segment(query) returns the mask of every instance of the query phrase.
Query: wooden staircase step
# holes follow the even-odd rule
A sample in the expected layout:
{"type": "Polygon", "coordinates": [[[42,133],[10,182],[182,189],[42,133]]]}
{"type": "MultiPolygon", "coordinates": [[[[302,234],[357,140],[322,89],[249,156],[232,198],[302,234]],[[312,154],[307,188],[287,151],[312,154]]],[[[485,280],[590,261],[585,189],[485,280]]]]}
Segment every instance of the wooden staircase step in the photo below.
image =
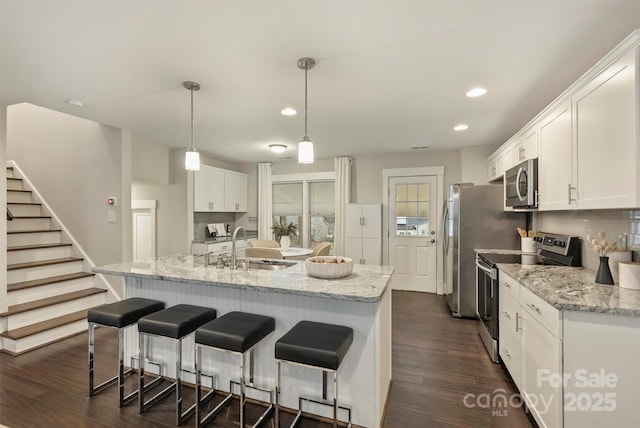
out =
{"type": "Polygon", "coordinates": [[[43,229],[39,230],[35,230],[17,231],[7,231],[7,234],[11,234],[28,233],[36,233],[55,232],[61,232],[61,230],[59,229],[43,229]]]}
{"type": "Polygon", "coordinates": [[[85,260],[83,258],[71,257],[66,257],[64,258],[52,259],[48,260],[20,263],[11,264],[7,265],[7,271],[12,270],[21,269],[51,265],[72,262],[85,260]]]}
{"type": "Polygon", "coordinates": [[[32,193],[32,191],[30,190],[25,190],[11,189],[7,189],[8,192],[15,192],[28,193],[32,193]]]}
{"type": "Polygon", "coordinates": [[[72,280],[95,276],[95,274],[86,272],[78,272],[71,274],[61,275],[50,277],[34,280],[19,282],[20,283],[7,284],[7,292],[30,288],[39,286],[72,280]]]}
{"type": "Polygon", "coordinates": [[[90,296],[101,293],[106,293],[107,289],[95,288],[96,287],[51,297],[16,305],[10,306],[7,312],[0,314],[2,317],[11,315],[58,304],[90,296]]]}
{"type": "Polygon", "coordinates": [[[24,327],[2,333],[1,336],[14,340],[18,340],[22,338],[68,324],[87,318],[87,310],[82,310],[77,312],[76,312],[49,320],[37,323],[24,327]]]}
{"type": "Polygon", "coordinates": [[[51,216],[13,216],[14,220],[17,219],[38,219],[45,218],[51,219],[51,216]]]}
{"type": "Polygon", "coordinates": [[[7,202],[7,205],[37,205],[39,206],[43,205],[41,203],[33,202],[7,202]]]}
{"type": "Polygon", "coordinates": [[[70,243],[52,243],[50,244],[37,244],[31,245],[17,246],[7,247],[7,251],[17,251],[37,249],[51,248],[62,247],[72,246],[72,244],[70,243]]]}

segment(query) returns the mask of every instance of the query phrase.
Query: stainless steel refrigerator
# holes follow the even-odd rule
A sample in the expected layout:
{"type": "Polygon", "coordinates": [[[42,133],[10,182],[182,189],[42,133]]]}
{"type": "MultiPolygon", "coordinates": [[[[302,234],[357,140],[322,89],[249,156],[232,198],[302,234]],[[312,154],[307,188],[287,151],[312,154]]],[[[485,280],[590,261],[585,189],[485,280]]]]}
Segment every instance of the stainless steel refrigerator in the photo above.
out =
{"type": "Polygon", "coordinates": [[[520,238],[517,232],[517,227],[526,228],[525,212],[503,212],[504,200],[503,185],[476,185],[464,183],[450,185],[443,218],[444,258],[444,279],[448,305],[454,317],[476,317],[476,281],[475,248],[494,249],[520,249],[520,238]]]}

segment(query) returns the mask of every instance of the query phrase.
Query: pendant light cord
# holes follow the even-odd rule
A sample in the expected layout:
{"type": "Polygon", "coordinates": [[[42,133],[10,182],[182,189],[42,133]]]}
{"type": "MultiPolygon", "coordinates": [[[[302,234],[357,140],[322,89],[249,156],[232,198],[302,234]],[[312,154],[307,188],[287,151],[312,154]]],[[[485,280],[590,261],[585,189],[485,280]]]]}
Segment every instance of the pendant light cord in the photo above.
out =
{"type": "Polygon", "coordinates": [[[307,121],[307,110],[308,112],[307,103],[307,82],[308,64],[305,64],[305,103],[304,107],[305,111],[305,134],[304,138],[308,140],[307,121]]]}
{"type": "Polygon", "coordinates": [[[195,151],[194,140],[194,124],[193,103],[193,85],[190,89],[191,99],[191,151],[195,151]]]}

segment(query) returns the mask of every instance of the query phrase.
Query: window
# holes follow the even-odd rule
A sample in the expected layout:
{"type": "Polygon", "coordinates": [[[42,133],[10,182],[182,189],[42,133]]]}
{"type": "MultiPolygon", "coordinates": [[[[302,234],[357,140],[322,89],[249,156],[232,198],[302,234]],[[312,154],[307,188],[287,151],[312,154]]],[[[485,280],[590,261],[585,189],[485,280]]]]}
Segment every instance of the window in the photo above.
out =
{"type": "Polygon", "coordinates": [[[396,184],[396,236],[419,236],[429,234],[429,220],[428,216],[429,208],[429,195],[430,191],[429,184],[396,184]]]}
{"type": "Polygon", "coordinates": [[[273,176],[273,221],[283,224],[292,223],[298,227],[299,235],[291,238],[291,246],[312,248],[320,242],[333,242],[333,237],[335,225],[335,173],[317,173],[273,176]]]}

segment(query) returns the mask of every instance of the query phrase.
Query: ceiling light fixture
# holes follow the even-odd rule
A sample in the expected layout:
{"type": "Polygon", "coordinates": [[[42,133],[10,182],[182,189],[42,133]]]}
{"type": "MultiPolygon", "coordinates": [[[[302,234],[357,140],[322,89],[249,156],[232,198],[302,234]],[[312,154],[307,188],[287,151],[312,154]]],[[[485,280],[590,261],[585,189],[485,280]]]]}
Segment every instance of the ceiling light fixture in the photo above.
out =
{"type": "Polygon", "coordinates": [[[282,153],[288,148],[286,145],[282,144],[270,144],[269,147],[272,152],[277,153],[282,153]]]}
{"type": "Polygon", "coordinates": [[[466,96],[469,97],[473,98],[474,97],[478,97],[483,95],[487,93],[487,89],[479,87],[475,87],[477,88],[473,88],[467,92],[466,91],[466,96]]]}
{"type": "Polygon", "coordinates": [[[468,125],[464,124],[459,124],[453,127],[455,128],[452,128],[456,131],[463,131],[467,129],[468,129],[468,125]]]}
{"type": "Polygon", "coordinates": [[[307,117],[308,113],[307,102],[307,74],[308,70],[313,68],[316,64],[315,59],[304,57],[306,58],[300,58],[297,62],[297,66],[305,71],[305,101],[304,106],[305,128],[304,138],[298,144],[298,162],[304,164],[312,164],[314,161],[314,152],[313,143],[309,138],[307,134],[307,117]]]}
{"type": "Polygon", "coordinates": [[[287,116],[293,116],[297,114],[297,112],[295,109],[288,107],[281,110],[281,114],[287,116]]]}
{"type": "Polygon", "coordinates": [[[197,91],[200,90],[200,84],[192,81],[186,81],[182,83],[186,89],[190,91],[191,97],[191,145],[186,152],[185,161],[185,169],[188,170],[194,170],[192,171],[200,170],[200,161],[199,154],[195,148],[194,143],[194,131],[193,98],[193,91],[197,91]]]}
{"type": "Polygon", "coordinates": [[[83,102],[79,100],[71,99],[66,99],[68,100],[64,100],[64,102],[70,105],[81,108],[83,107],[83,102]]]}

